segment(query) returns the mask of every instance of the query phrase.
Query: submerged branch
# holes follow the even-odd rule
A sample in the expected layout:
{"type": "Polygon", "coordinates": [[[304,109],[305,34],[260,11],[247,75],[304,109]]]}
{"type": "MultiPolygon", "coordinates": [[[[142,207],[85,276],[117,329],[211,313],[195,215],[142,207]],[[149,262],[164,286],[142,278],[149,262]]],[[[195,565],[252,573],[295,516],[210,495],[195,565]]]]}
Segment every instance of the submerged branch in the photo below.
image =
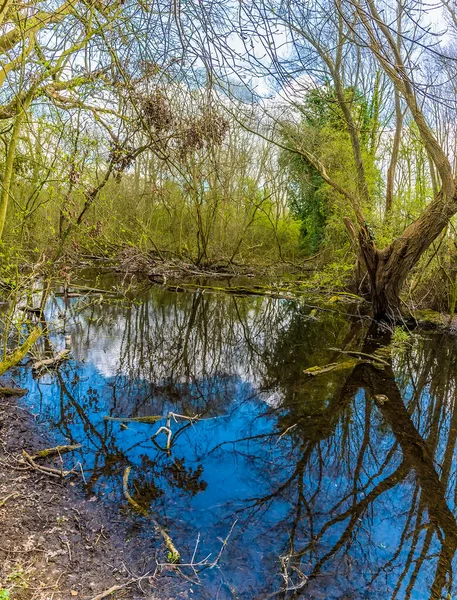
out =
{"type": "Polygon", "coordinates": [[[130,494],[128,488],[128,482],[131,469],[129,465],[125,470],[123,477],[123,489],[124,495],[127,500],[133,507],[145,517],[151,520],[156,530],[162,537],[168,550],[169,550],[173,562],[179,562],[180,554],[174,545],[172,539],[168,534],[148,512],[148,511],[137,503],[130,494]]]}
{"type": "Polygon", "coordinates": [[[81,444],[77,444],[75,445],[61,445],[51,448],[44,449],[37,452],[35,455],[31,456],[34,460],[41,458],[47,458],[52,456],[59,455],[59,456],[64,453],[70,452],[81,448],[81,444]]]}
{"type": "Polygon", "coordinates": [[[330,363],[321,367],[315,366],[308,368],[303,371],[305,375],[312,376],[316,376],[330,372],[352,369],[360,363],[362,359],[355,358],[347,361],[336,363],[330,363]]]}
{"type": "Polygon", "coordinates": [[[64,349],[57,354],[53,357],[36,362],[32,365],[32,369],[36,371],[41,369],[45,367],[53,367],[58,365],[62,362],[67,359],[70,353],[70,349],[64,349]]]}
{"type": "Polygon", "coordinates": [[[377,356],[364,355],[363,353],[351,352],[344,352],[350,355],[352,354],[357,356],[346,361],[330,363],[321,367],[317,366],[314,366],[304,370],[304,374],[310,376],[316,376],[327,373],[352,369],[361,364],[368,364],[379,370],[383,370],[389,364],[385,361],[377,356]],[[363,358],[363,356],[367,356],[367,358],[363,358]]]}
{"type": "Polygon", "coordinates": [[[104,416],[103,419],[105,420],[121,422],[133,422],[148,423],[153,424],[160,420],[166,418],[161,415],[151,415],[153,416],[135,417],[120,417],[104,416]]]}

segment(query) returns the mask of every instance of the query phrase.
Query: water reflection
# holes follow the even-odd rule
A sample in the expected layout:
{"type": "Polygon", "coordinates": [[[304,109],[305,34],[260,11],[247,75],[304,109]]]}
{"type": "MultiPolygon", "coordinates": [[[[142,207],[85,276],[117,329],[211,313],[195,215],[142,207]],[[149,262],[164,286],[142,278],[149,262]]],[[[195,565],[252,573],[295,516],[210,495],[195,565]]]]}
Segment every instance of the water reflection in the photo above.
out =
{"type": "MultiPolygon", "coordinates": [[[[457,544],[455,455],[457,434],[455,338],[446,335],[410,338],[408,343],[393,349],[382,371],[365,362],[348,370],[308,378],[302,370],[342,359],[335,348],[373,353],[383,342],[370,331],[368,321],[349,318],[344,311],[316,310],[305,304],[259,297],[239,297],[198,293],[174,293],[155,289],[135,304],[100,302],[81,310],[81,302],[54,297],[47,310],[54,345],[63,344],[63,334],[70,332],[74,359],[55,372],[36,379],[22,369],[19,383],[31,390],[26,400],[59,438],[84,445],[79,459],[84,465],[88,493],[128,510],[122,491],[122,474],[127,466],[132,466],[131,484],[135,499],[167,527],[185,562],[191,559],[199,538],[196,560],[217,552],[234,523],[232,535],[217,567],[202,573],[198,598],[284,599],[301,598],[365,598],[433,599],[454,597],[453,564],[457,544]],[[189,416],[200,414],[199,422],[173,421],[170,452],[165,449],[166,436],[150,439],[161,424],[107,420],[103,417],[167,415],[169,411],[189,416]]],[[[147,530],[140,528],[138,546],[152,544],[147,530]]]]}

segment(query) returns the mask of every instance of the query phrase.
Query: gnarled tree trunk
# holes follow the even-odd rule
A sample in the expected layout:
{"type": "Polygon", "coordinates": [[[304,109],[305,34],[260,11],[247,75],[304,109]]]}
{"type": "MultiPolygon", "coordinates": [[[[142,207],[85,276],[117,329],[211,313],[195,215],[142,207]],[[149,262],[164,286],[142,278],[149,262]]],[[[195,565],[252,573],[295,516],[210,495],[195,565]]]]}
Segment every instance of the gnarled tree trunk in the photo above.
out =
{"type": "MultiPolygon", "coordinates": [[[[400,236],[384,249],[377,249],[369,231],[365,226],[358,226],[359,258],[366,266],[370,281],[370,293],[374,315],[377,320],[396,321],[401,315],[400,294],[406,279],[411,270],[418,262],[423,254],[449,223],[450,219],[457,213],[457,192],[448,200],[441,190],[417,220],[408,226],[400,236]]],[[[346,219],[346,225],[352,237],[355,227],[346,219]]]]}

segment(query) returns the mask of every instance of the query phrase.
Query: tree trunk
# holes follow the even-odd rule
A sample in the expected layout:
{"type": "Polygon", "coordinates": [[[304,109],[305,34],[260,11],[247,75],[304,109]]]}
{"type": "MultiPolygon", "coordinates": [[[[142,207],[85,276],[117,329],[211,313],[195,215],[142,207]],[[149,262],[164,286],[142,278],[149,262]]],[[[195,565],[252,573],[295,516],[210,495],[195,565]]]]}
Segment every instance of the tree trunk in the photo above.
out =
{"type": "Polygon", "coordinates": [[[423,254],[446,227],[451,219],[457,212],[457,192],[451,200],[446,200],[441,191],[427,207],[417,220],[407,227],[402,234],[387,247],[381,250],[377,249],[369,231],[366,226],[358,226],[359,254],[362,258],[366,266],[370,280],[370,292],[374,315],[376,320],[393,322],[401,318],[401,306],[400,293],[407,277],[411,270],[418,262],[423,254]]]}
{"type": "Polygon", "coordinates": [[[391,158],[387,173],[385,206],[385,214],[384,216],[386,223],[391,216],[393,204],[395,179],[401,140],[403,124],[403,116],[399,92],[395,88],[395,105],[396,123],[391,158]]]}
{"type": "Polygon", "coordinates": [[[10,140],[8,145],[2,181],[2,188],[0,194],[0,240],[2,239],[11,192],[11,187],[13,179],[14,163],[16,156],[16,152],[22,124],[25,118],[26,111],[31,103],[27,100],[15,118],[10,140]]]}
{"type": "Polygon", "coordinates": [[[374,275],[374,281],[371,286],[371,297],[373,308],[374,318],[379,321],[383,321],[394,322],[401,317],[400,300],[400,293],[403,282],[400,279],[400,264],[397,264],[398,268],[398,275],[395,271],[389,275],[387,269],[380,263],[374,275]]]}

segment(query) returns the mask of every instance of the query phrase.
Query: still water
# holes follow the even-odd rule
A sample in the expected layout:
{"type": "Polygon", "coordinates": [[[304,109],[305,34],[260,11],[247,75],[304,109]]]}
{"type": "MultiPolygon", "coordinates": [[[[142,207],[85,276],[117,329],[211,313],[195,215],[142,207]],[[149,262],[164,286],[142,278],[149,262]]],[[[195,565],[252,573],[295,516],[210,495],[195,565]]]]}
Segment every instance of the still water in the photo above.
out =
{"type": "MultiPolygon", "coordinates": [[[[180,552],[182,563],[196,562],[200,577],[193,598],[254,600],[303,598],[316,599],[402,599],[454,598],[453,562],[457,544],[457,461],[457,339],[447,334],[416,334],[384,353],[384,370],[365,364],[312,377],[303,373],[306,368],[346,360],[351,356],[334,350],[373,352],[378,342],[370,337],[369,320],[355,317],[353,307],[332,305],[320,310],[304,301],[194,292],[174,292],[155,287],[129,302],[125,300],[53,297],[45,313],[51,333],[49,342],[42,340],[42,352],[51,343],[55,352],[71,337],[71,360],[38,378],[26,369],[18,369],[18,383],[31,391],[23,400],[58,442],[83,445],[71,460],[82,462],[88,497],[96,496],[116,514],[128,515],[136,525],[125,542],[127,548],[148,548],[152,569],[157,559],[167,562],[167,551],[154,552],[160,541],[145,517],[133,512],[122,493],[122,477],[130,465],[129,492],[169,533],[180,552]],[[167,451],[167,431],[153,437],[171,412],[199,420],[170,419],[170,447],[167,451]],[[162,415],[157,423],[105,419],[162,415]]],[[[182,567],[189,577],[195,577],[192,569],[182,567]]]]}

